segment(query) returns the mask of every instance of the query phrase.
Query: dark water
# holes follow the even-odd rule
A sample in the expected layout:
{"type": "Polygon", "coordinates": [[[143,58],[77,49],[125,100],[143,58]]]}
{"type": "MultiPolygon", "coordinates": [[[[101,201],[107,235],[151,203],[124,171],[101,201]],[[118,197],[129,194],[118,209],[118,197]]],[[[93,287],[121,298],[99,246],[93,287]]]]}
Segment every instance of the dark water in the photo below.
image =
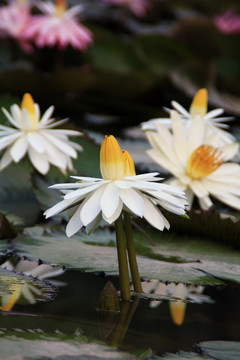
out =
{"type": "MultiPolygon", "coordinates": [[[[209,287],[204,289],[204,294],[209,295],[215,304],[204,303],[200,304],[192,303],[187,304],[185,319],[181,326],[174,324],[169,313],[169,301],[164,301],[156,308],[149,308],[149,301],[141,299],[135,306],[129,326],[122,343],[121,347],[129,351],[142,350],[151,348],[153,352],[160,355],[166,352],[175,352],[179,350],[195,351],[193,344],[208,340],[240,340],[240,309],[239,304],[240,288],[232,287],[209,287]]],[[[8,329],[40,329],[46,332],[60,331],[69,334],[79,331],[85,336],[102,340],[113,330],[117,323],[120,315],[118,314],[104,320],[96,309],[101,291],[109,279],[118,289],[118,279],[74,271],[69,271],[56,279],[66,284],[60,287],[55,300],[45,303],[40,303],[33,305],[15,305],[11,315],[1,315],[1,328],[8,329]],[[26,316],[27,314],[39,315],[41,316],[26,316]]]]}

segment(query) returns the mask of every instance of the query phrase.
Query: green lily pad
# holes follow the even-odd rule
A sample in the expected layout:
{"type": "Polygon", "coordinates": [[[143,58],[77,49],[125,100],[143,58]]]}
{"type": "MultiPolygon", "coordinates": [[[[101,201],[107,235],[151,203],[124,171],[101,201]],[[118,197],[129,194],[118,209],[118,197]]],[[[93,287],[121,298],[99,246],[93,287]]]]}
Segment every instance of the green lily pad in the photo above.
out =
{"type": "MultiPolygon", "coordinates": [[[[178,282],[207,285],[212,284],[222,284],[221,279],[239,282],[240,264],[240,257],[238,252],[229,247],[200,239],[183,237],[170,233],[169,234],[156,231],[151,231],[151,237],[154,241],[153,245],[148,244],[147,249],[152,248],[151,254],[155,254],[155,259],[160,255],[161,260],[157,260],[146,256],[139,256],[137,257],[141,277],[149,279],[153,278],[162,281],[178,282]],[[182,259],[182,262],[176,261],[175,257],[182,259]],[[210,274],[216,275],[217,277],[211,276],[210,274]],[[163,261],[164,257],[168,261],[163,261]],[[202,272],[203,269],[207,274],[202,272]]],[[[34,234],[25,236],[21,234],[12,241],[12,246],[20,253],[30,258],[40,259],[53,264],[63,265],[78,269],[96,272],[104,271],[113,275],[118,275],[117,254],[115,246],[115,234],[106,229],[104,230],[99,229],[89,236],[84,233],[80,233],[68,239],[62,231],[44,235],[34,234]]],[[[143,234],[139,233],[134,233],[134,237],[137,244],[142,241],[147,241],[143,234]]],[[[141,251],[144,253],[144,247],[141,251]]]]}
{"type": "Polygon", "coordinates": [[[240,342],[230,341],[208,341],[198,344],[198,345],[201,349],[204,355],[206,355],[210,357],[208,358],[219,360],[236,360],[240,359],[240,342]]]}
{"type": "Polygon", "coordinates": [[[13,335],[8,335],[6,334],[0,335],[0,345],[2,358],[7,359],[13,358],[19,360],[24,360],[28,359],[35,360],[41,359],[66,360],[85,360],[89,359],[93,360],[108,359],[119,360],[124,359],[133,360],[137,358],[129,353],[122,352],[114,348],[107,345],[95,342],[90,342],[88,339],[81,335],[77,336],[73,336],[61,334],[48,334],[30,333],[26,332],[13,335]]]}

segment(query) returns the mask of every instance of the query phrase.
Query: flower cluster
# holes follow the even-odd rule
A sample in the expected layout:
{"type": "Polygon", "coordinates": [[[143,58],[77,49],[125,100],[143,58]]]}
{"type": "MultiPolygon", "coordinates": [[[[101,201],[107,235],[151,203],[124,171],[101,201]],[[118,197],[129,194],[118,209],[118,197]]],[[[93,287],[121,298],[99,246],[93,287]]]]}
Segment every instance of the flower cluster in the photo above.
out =
{"type": "Polygon", "coordinates": [[[174,101],[172,104],[175,110],[169,110],[170,115],[169,119],[154,119],[149,122],[143,124],[143,128],[152,147],[152,149],[147,150],[148,155],[158,164],[163,168],[170,172],[173,176],[169,181],[170,184],[176,186],[185,191],[191,208],[194,196],[196,196],[202,209],[208,209],[213,205],[211,197],[214,197],[225,204],[238,210],[240,209],[240,166],[232,161],[239,151],[239,146],[234,137],[224,130],[226,125],[222,124],[222,120],[227,118],[215,118],[222,113],[222,109],[216,109],[207,113],[207,93],[206,89],[200,89],[196,95],[188,112],[180,105],[174,101]]]}
{"type": "Polygon", "coordinates": [[[42,14],[35,15],[31,15],[31,6],[27,1],[15,0],[8,5],[0,7],[0,34],[3,36],[8,36],[15,39],[25,51],[31,51],[32,47],[32,43],[41,48],[46,46],[51,47],[55,46],[60,49],[64,49],[69,45],[79,50],[84,50],[92,43],[93,39],[92,33],[86,27],[79,23],[77,17],[82,11],[82,6],[78,5],[68,8],[65,0],[58,0],[54,3],[49,1],[45,2],[38,0],[34,4],[42,14]]]}

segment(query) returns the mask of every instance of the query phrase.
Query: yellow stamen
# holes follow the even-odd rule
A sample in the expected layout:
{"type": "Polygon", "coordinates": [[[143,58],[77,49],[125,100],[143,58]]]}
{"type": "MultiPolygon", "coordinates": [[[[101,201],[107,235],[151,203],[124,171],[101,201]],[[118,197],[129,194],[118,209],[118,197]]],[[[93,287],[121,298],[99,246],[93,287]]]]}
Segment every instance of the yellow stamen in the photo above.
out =
{"type": "Polygon", "coordinates": [[[223,162],[223,158],[222,160],[221,157],[222,152],[210,145],[201,145],[201,146],[194,150],[190,156],[188,160],[186,170],[186,174],[193,179],[200,179],[205,177],[209,175],[215,171],[220,167],[223,162]]]}
{"type": "Polygon", "coordinates": [[[66,4],[66,0],[56,0],[55,3],[56,15],[60,16],[63,15],[63,14],[66,10],[67,5],[66,4]]]}
{"type": "Polygon", "coordinates": [[[124,164],[124,176],[135,176],[136,174],[134,162],[131,156],[127,151],[123,150],[122,151],[123,158],[124,164]]]}
{"type": "Polygon", "coordinates": [[[34,101],[32,97],[29,93],[25,93],[23,97],[21,105],[21,109],[26,109],[28,112],[30,120],[30,124],[31,124],[30,128],[32,129],[36,129],[37,125],[38,125],[39,121],[35,106],[34,101]]]}
{"type": "Polygon", "coordinates": [[[184,301],[180,300],[178,301],[170,301],[169,305],[171,317],[175,325],[182,325],[184,321],[186,307],[186,303],[184,301]]]}
{"type": "Polygon", "coordinates": [[[208,94],[207,89],[204,88],[199,90],[198,91],[195,95],[191,104],[189,112],[190,112],[191,117],[200,116],[204,117],[206,115],[207,111],[208,94]]]}
{"type": "Polygon", "coordinates": [[[11,295],[6,295],[7,302],[0,307],[2,311],[11,311],[11,310],[19,298],[21,294],[21,290],[19,285],[18,284],[14,284],[9,290],[11,293],[11,295]]]}
{"type": "Polygon", "coordinates": [[[118,143],[114,136],[110,135],[112,136],[105,136],[105,137],[102,144],[100,152],[100,168],[102,176],[105,180],[119,180],[123,178],[124,176],[124,164],[122,152],[118,143]]]}

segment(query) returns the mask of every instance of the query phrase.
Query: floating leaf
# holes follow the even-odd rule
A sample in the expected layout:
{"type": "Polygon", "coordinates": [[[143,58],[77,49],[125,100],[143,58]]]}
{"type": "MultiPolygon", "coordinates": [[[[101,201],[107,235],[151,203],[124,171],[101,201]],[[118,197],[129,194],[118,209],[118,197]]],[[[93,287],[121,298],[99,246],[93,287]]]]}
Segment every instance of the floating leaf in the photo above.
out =
{"type": "Polygon", "coordinates": [[[206,355],[210,357],[208,358],[219,360],[239,360],[240,358],[240,342],[230,341],[208,341],[198,344],[198,345],[201,349],[204,355],[206,355]]]}
{"type": "Polygon", "coordinates": [[[119,350],[109,346],[91,341],[91,342],[83,336],[73,336],[61,334],[40,334],[36,332],[31,333],[27,332],[22,332],[15,335],[9,335],[5,334],[1,335],[0,339],[1,357],[5,359],[11,359],[23,360],[28,359],[35,360],[46,358],[46,359],[83,360],[89,359],[94,360],[104,359],[119,360],[124,359],[133,360],[137,358],[129,353],[119,351],[119,350]]]}
{"type": "MultiPolygon", "coordinates": [[[[172,234],[163,233],[156,231],[150,231],[154,244],[151,248],[155,256],[162,255],[167,258],[168,262],[148,258],[147,256],[138,256],[138,262],[141,277],[149,279],[153,278],[162,281],[167,281],[188,283],[195,284],[217,284],[221,283],[220,278],[228,279],[234,281],[239,281],[240,265],[240,257],[237,251],[223,245],[195,238],[182,237],[172,234]],[[183,263],[175,263],[169,261],[169,257],[175,257],[183,259],[183,263]],[[215,278],[202,273],[198,269],[206,271],[219,277],[215,278]]],[[[80,233],[68,239],[65,234],[59,232],[49,235],[36,235],[28,236],[20,235],[12,241],[12,245],[22,254],[30,258],[39,258],[53,264],[64,265],[78,269],[99,272],[104,271],[108,273],[118,275],[117,256],[116,248],[112,246],[115,242],[115,235],[107,229],[103,230],[99,229],[88,237],[85,233],[80,233]],[[100,244],[103,246],[96,245],[96,243],[100,244]]],[[[142,233],[134,233],[135,243],[147,242],[142,233]]]]}

